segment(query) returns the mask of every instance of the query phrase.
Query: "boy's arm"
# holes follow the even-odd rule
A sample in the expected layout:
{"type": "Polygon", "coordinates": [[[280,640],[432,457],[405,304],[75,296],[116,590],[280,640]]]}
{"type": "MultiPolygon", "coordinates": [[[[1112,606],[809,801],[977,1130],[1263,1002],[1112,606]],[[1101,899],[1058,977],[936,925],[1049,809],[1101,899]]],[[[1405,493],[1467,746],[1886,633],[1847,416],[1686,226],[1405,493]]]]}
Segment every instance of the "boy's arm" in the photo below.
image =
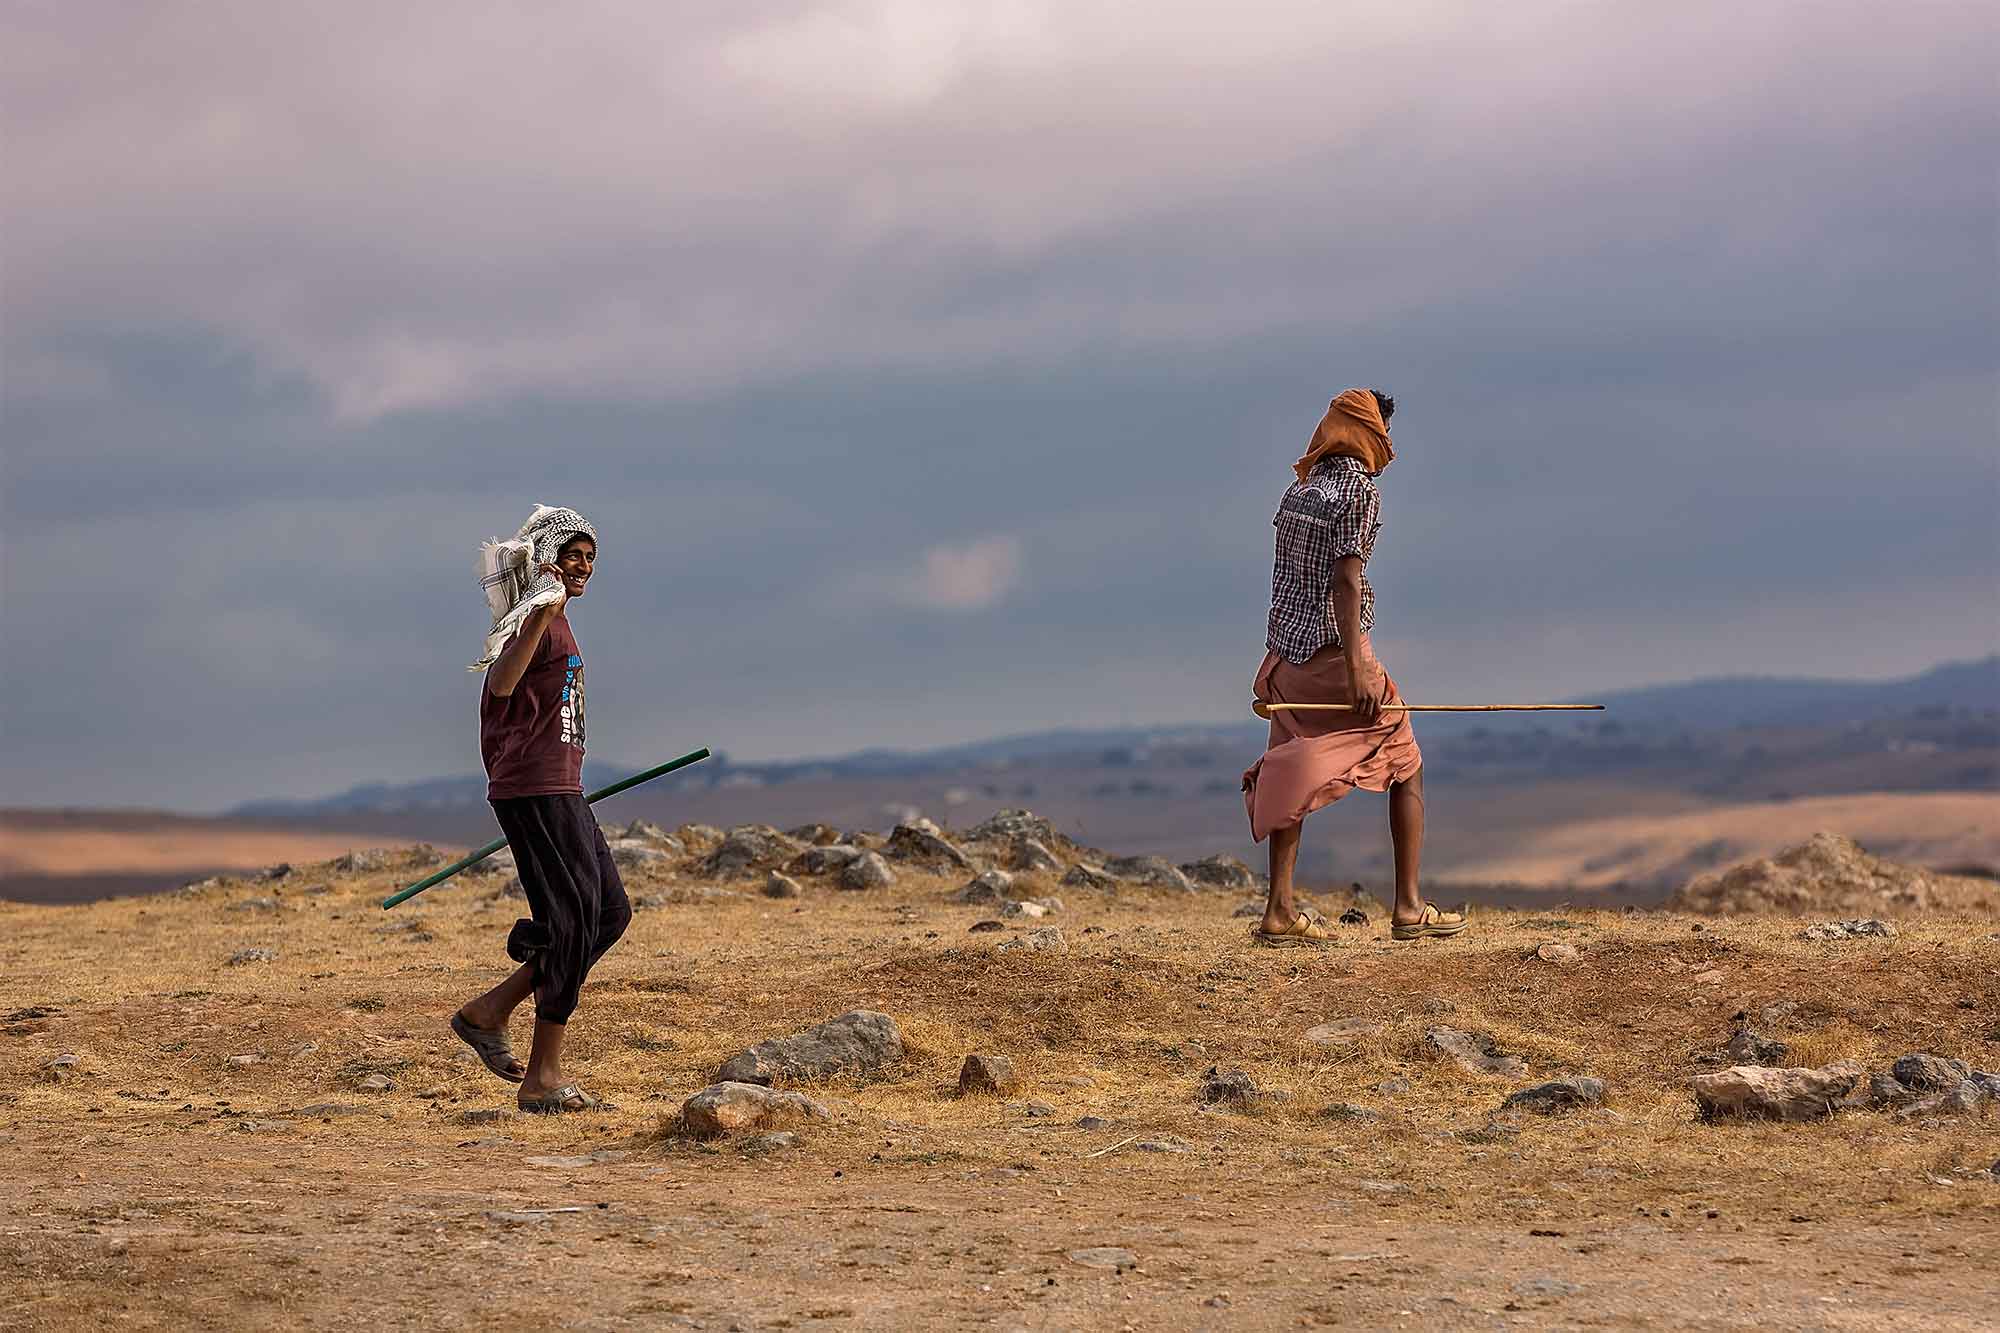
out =
{"type": "MultiPolygon", "coordinates": [[[[541,606],[530,612],[515,635],[489,669],[487,675],[489,692],[498,697],[507,697],[511,695],[531,664],[550,623],[565,608],[567,593],[558,601],[541,606]]],[[[544,563],[542,569],[556,574],[560,585],[561,573],[555,566],[544,563]]]]}

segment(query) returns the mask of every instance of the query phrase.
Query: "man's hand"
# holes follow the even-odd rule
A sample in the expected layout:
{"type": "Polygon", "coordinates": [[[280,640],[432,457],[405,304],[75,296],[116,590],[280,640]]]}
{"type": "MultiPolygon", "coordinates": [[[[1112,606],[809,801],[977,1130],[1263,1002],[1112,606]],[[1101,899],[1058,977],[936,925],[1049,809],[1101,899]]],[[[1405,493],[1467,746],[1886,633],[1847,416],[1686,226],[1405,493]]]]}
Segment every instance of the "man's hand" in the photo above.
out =
{"type": "Polygon", "coordinates": [[[1389,699],[1388,680],[1378,661],[1372,655],[1363,656],[1356,654],[1348,656],[1354,713],[1367,723],[1372,724],[1379,720],[1383,706],[1389,699]]]}

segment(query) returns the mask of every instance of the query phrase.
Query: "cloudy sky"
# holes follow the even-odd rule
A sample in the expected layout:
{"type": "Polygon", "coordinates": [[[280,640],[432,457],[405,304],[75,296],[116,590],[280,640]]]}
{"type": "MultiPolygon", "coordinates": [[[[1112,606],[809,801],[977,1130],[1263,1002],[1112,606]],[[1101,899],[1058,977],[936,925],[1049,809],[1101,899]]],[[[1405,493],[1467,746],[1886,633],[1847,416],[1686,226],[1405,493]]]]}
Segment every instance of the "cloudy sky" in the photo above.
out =
{"type": "Polygon", "coordinates": [[[1726,672],[1892,676],[1996,649],[1996,23],[1982,3],[1383,3],[1054,0],[743,0],[724,5],[4,1],[0,8],[4,127],[4,586],[0,588],[0,802],[194,808],[477,768],[474,657],[486,625],[473,553],[544,500],[591,513],[603,535],[598,577],[572,616],[589,662],[593,753],[636,764],[706,743],[747,759],[929,744],[1045,727],[1236,717],[1261,650],[1273,506],[1327,397],[1352,384],[1388,387],[1401,402],[1376,565],[1380,653],[1412,698],[1549,697],[1726,672]]]}

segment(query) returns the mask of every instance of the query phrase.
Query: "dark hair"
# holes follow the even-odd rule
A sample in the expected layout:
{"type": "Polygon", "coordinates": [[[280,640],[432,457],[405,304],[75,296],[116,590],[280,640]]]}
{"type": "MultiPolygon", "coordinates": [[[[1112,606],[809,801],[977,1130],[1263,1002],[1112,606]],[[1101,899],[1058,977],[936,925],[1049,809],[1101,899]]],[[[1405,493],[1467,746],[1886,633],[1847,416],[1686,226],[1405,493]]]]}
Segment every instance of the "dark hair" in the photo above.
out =
{"type": "Polygon", "coordinates": [[[1375,400],[1381,417],[1386,424],[1393,416],[1396,406],[1395,398],[1375,388],[1369,390],[1375,400]]]}

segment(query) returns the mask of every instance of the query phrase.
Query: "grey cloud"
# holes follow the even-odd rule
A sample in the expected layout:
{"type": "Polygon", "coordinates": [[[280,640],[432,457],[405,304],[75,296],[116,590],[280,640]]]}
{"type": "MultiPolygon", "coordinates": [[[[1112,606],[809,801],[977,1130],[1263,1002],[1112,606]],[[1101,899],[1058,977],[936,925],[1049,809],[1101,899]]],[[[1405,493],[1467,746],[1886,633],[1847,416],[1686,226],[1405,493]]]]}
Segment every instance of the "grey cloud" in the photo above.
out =
{"type": "Polygon", "coordinates": [[[271,6],[16,7],[0,44],[7,98],[4,668],[5,800],[194,804],[474,767],[466,659],[481,627],[470,550],[545,498],[591,511],[605,534],[603,576],[577,615],[611,761],[701,741],[753,756],[946,742],[1005,730],[1231,716],[1259,651],[1272,504],[1326,396],[1356,382],[1402,395],[1379,569],[1385,654],[1405,685],[1449,692],[1584,689],[1731,669],[1885,674],[1994,648],[1995,524],[1991,24],[1976,7],[1512,5],[1474,21],[1457,5],[1385,8],[1154,6],[1139,26],[1117,5],[882,3],[566,7],[559,21],[483,6],[342,6],[337,24],[271,6]],[[1017,541],[1016,580],[980,609],[941,610],[911,579],[930,552],[1017,541]]]}

